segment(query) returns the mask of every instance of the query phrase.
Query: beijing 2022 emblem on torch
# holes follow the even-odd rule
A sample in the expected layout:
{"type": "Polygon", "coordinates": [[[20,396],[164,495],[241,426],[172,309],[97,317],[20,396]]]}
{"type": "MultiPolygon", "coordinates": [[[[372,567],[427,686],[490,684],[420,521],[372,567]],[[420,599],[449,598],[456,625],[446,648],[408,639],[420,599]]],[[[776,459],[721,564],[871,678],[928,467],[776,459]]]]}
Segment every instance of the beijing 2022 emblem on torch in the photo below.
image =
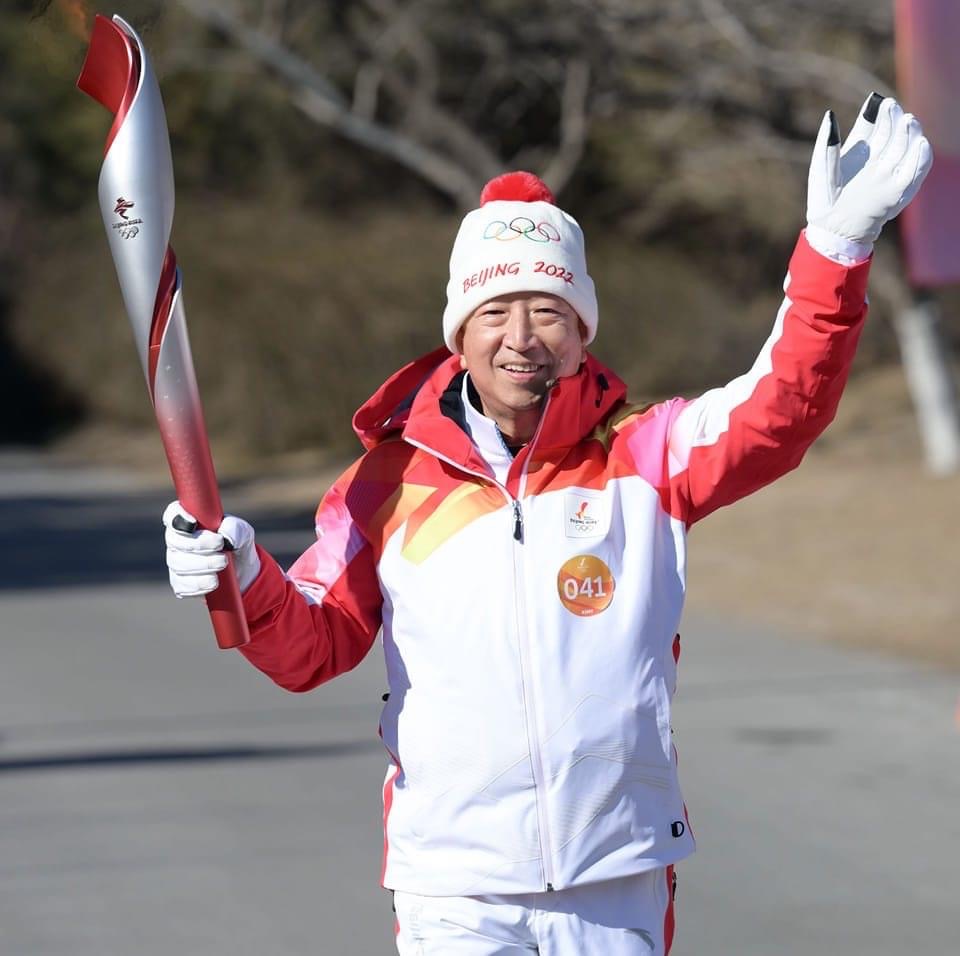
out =
{"type": "MultiPolygon", "coordinates": [[[[174,209],[173,171],[167,126],[159,87],[146,51],[136,32],[122,18],[97,16],[77,86],[115,115],[107,137],[98,188],[100,206],[123,297],[178,498],[203,528],[217,529],[223,515],[190,349],[181,292],[181,276],[169,241],[174,209]]],[[[206,598],[218,644],[223,648],[240,646],[250,641],[233,564],[220,573],[219,586],[206,598]]]]}

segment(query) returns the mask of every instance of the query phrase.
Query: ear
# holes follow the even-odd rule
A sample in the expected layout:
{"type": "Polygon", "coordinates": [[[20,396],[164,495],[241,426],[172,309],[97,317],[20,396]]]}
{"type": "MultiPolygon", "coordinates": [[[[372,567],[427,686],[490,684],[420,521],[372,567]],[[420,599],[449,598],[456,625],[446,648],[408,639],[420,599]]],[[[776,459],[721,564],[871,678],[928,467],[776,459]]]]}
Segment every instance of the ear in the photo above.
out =
{"type": "Polygon", "coordinates": [[[465,357],[462,352],[459,355],[459,361],[460,367],[463,371],[467,369],[467,365],[465,357]]]}
{"type": "Polygon", "coordinates": [[[463,354],[463,343],[465,335],[465,329],[467,322],[463,321],[460,325],[456,333],[455,339],[455,343],[460,356],[460,362],[461,368],[465,369],[466,367],[465,360],[463,354]]]}
{"type": "Polygon", "coordinates": [[[587,348],[586,343],[589,333],[587,328],[583,320],[578,318],[578,328],[580,336],[581,346],[580,364],[586,360],[587,348]]]}

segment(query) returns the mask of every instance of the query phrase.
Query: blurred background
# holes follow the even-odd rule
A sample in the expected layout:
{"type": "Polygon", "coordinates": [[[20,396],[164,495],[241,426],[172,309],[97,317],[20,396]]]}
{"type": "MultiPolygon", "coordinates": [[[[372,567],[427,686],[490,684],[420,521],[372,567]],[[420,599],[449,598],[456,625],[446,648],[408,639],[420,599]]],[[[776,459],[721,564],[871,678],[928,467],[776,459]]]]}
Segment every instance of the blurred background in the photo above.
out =
{"type": "Polygon", "coordinates": [[[603,321],[595,352],[626,379],[636,400],[697,393],[746,370],[766,336],[780,299],[782,276],[804,218],[806,167],[823,110],[832,106],[846,131],[870,89],[895,94],[924,121],[936,153],[935,172],[904,228],[887,227],[871,271],[871,314],[839,417],[798,472],[696,528],[690,560],[689,722],[716,733],[729,703],[729,734],[690,760],[705,833],[730,839],[702,864],[677,952],[698,953],[721,924],[719,953],[799,953],[812,938],[832,953],[952,952],[941,886],[958,874],[938,830],[884,890],[889,924],[867,916],[878,896],[849,897],[819,882],[825,866],[875,872],[896,818],[933,818],[959,788],[952,676],[960,665],[957,539],[960,444],[954,385],[960,336],[960,255],[954,225],[960,212],[960,126],[954,46],[960,15],[939,1],[560,0],[447,3],[440,0],[120,0],[100,11],[82,0],[5,0],[0,16],[0,654],[0,786],[10,786],[9,827],[0,838],[0,950],[13,953],[302,952],[313,907],[340,928],[315,952],[387,952],[390,909],[375,895],[380,755],[371,745],[382,681],[376,660],[317,700],[288,699],[211,644],[203,611],[167,597],[157,525],[170,485],[97,208],[96,185],[109,116],[75,88],[95,12],[121,14],[141,33],[161,82],[178,186],[172,241],[182,269],[193,352],[227,508],[252,518],[264,543],[287,560],[309,544],[313,506],[356,448],[351,413],[395,368],[439,344],[447,259],[461,214],[476,205],[484,181],[508,168],[540,173],[584,228],[603,321]],[[841,797],[823,767],[848,767],[853,744],[866,770],[843,791],[852,802],[894,777],[915,783],[854,840],[829,862],[809,839],[783,845],[800,799],[816,828],[841,797]],[[756,724],[744,683],[790,672],[795,715],[777,693],[765,706],[782,724],[756,724]],[[783,762],[784,803],[732,820],[724,809],[744,802],[783,762]],[[804,889],[781,887],[757,862],[807,855],[804,889]],[[272,860],[283,874],[250,897],[245,874],[272,860]],[[791,773],[806,759],[818,789],[801,794],[791,773]],[[803,894],[819,938],[785,900],[803,894]],[[154,899],[177,927],[156,936],[154,899]],[[817,697],[825,681],[845,710],[836,714],[817,697]],[[742,781],[715,753],[741,754],[742,781]],[[890,755],[901,736],[915,766],[890,755]],[[329,782],[354,773],[347,797],[329,782]],[[129,942],[149,924],[153,941],[129,942]],[[313,822],[318,800],[332,816],[313,822]],[[320,881],[325,904],[306,889],[320,881]]]}
{"type": "MultiPolygon", "coordinates": [[[[811,457],[834,451],[844,467],[829,503],[813,490],[832,484],[833,473],[800,472],[812,491],[804,508],[775,507],[812,546],[814,568],[849,519],[875,541],[847,543],[868,552],[855,594],[879,584],[877,601],[858,598],[827,607],[826,620],[855,618],[847,635],[895,645],[917,643],[917,627],[942,644],[956,607],[939,548],[956,495],[960,437],[953,383],[960,331],[959,256],[951,228],[960,212],[960,118],[948,95],[957,71],[949,42],[958,15],[938,0],[843,4],[688,0],[676,3],[556,1],[532,9],[508,0],[468,5],[380,0],[354,2],[130,0],[115,6],[143,35],[162,85],[178,183],[172,242],[180,260],[195,360],[218,465],[225,478],[301,473],[309,480],[300,503],[314,502],[323,486],[309,478],[354,454],[351,413],[393,369],[437,345],[449,250],[461,214],[476,204],[483,182],[507,168],[540,172],[584,226],[604,323],[595,351],[627,380],[637,400],[698,392],[746,370],[767,333],[779,300],[782,275],[803,219],[809,151],[824,108],[832,106],[847,130],[868,91],[895,92],[925,121],[938,158],[906,250],[898,227],[887,229],[871,274],[871,312],[842,416],[811,457]],[[864,605],[883,608],[876,621],[863,620],[864,605]],[[846,491],[862,506],[846,508],[846,491]]],[[[0,262],[0,442],[165,472],[96,204],[96,182],[109,117],[74,88],[95,11],[81,0],[5,3],[0,18],[0,262]]],[[[716,521],[718,541],[752,519],[743,507],[716,521]]],[[[742,593],[711,574],[718,597],[742,593]]]]}
{"type": "MultiPolygon", "coordinates": [[[[115,8],[143,34],[163,88],[178,184],[173,242],[184,268],[191,332],[211,429],[223,456],[258,461],[322,445],[351,451],[350,413],[393,369],[436,344],[450,244],[462,212],[476,205],[483,182],[507,168],[530,168],[544,176],[585,227],[605,324],[596,352],[617,367],[639,395],[701,390],[744,370],[766,334],[780,296],[780,279],[803,219],[806,173],[813,136],[828,105],[848,129],[867,92],[894,90],[893,8],[888,3],[766,2],[555,2],[530,9],[511,0],[468,5],[384,0],[315,3],[292,0],[121,2],[115,8]]],[[[29,388],[31,403],[1,402],[0,440],[33,444],[88,430],[138,431],[151,425],[102,233],[95,188],[109,118],[73,86],[85,53],[94,7],[76,0],[6,3],[0,21],[2,56],[3,387],[12,398],[29,388]]],[[[860,355],[861,372],[899,361],[891,320],[902,270],[891,228],[873,279],[873,314],[860,355]]],[[[960,322],[943,325],[953,347],[960,338],[960,322]]]]}

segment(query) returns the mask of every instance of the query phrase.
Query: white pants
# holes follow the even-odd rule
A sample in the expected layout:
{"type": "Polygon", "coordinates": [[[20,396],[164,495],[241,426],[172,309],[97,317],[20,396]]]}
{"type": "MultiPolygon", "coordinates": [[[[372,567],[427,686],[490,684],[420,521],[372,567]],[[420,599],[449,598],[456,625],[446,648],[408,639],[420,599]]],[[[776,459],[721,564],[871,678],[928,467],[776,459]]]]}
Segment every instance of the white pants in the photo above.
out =
{"type": "Polygon", "coordinates": [[[400,956],[510,956],[535,953],[545,956],[668,956],[673,936],[673,866],[634,876],[558,891],[527,894],[468,897],[429,897],[396,891],[394,901],[397,919],[397,945],[400,956]]]}

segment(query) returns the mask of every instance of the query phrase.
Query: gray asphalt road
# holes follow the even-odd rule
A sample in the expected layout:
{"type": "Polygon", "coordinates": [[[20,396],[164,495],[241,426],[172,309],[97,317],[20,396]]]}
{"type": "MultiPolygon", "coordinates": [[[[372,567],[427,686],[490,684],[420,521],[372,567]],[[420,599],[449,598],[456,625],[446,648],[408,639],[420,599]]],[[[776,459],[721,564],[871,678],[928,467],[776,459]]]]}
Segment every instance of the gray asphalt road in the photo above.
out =
{"type": "MultiPolygon", "coordinates": [[[[390,954],[393,920],[387,896],[378,886],[381,847],[379,791],[385,764],[375,732],[384,680],[376,652],[357,671],[310,695],[295,697],[276,689],[234,653],[215,650],[202,605],[174,601],[163,582],[158,516],[168,497],[164,490],[131,492],[123,475],[53,472],[30,457],[6,456],[0,458],[0,949],[2,956],[390,954]]],[[[958,680],[900,662],[781,639],[730,622],[686,621],[676,724],[682,776],[700,852],[681,867],[675,956],[807,956],[811,953],[936,956],[959,952],[960,738],[955,721],[958,680]]],[[[310,542],[309,514],[253,514],[262,542],[288,557],[310,542]]]]}

